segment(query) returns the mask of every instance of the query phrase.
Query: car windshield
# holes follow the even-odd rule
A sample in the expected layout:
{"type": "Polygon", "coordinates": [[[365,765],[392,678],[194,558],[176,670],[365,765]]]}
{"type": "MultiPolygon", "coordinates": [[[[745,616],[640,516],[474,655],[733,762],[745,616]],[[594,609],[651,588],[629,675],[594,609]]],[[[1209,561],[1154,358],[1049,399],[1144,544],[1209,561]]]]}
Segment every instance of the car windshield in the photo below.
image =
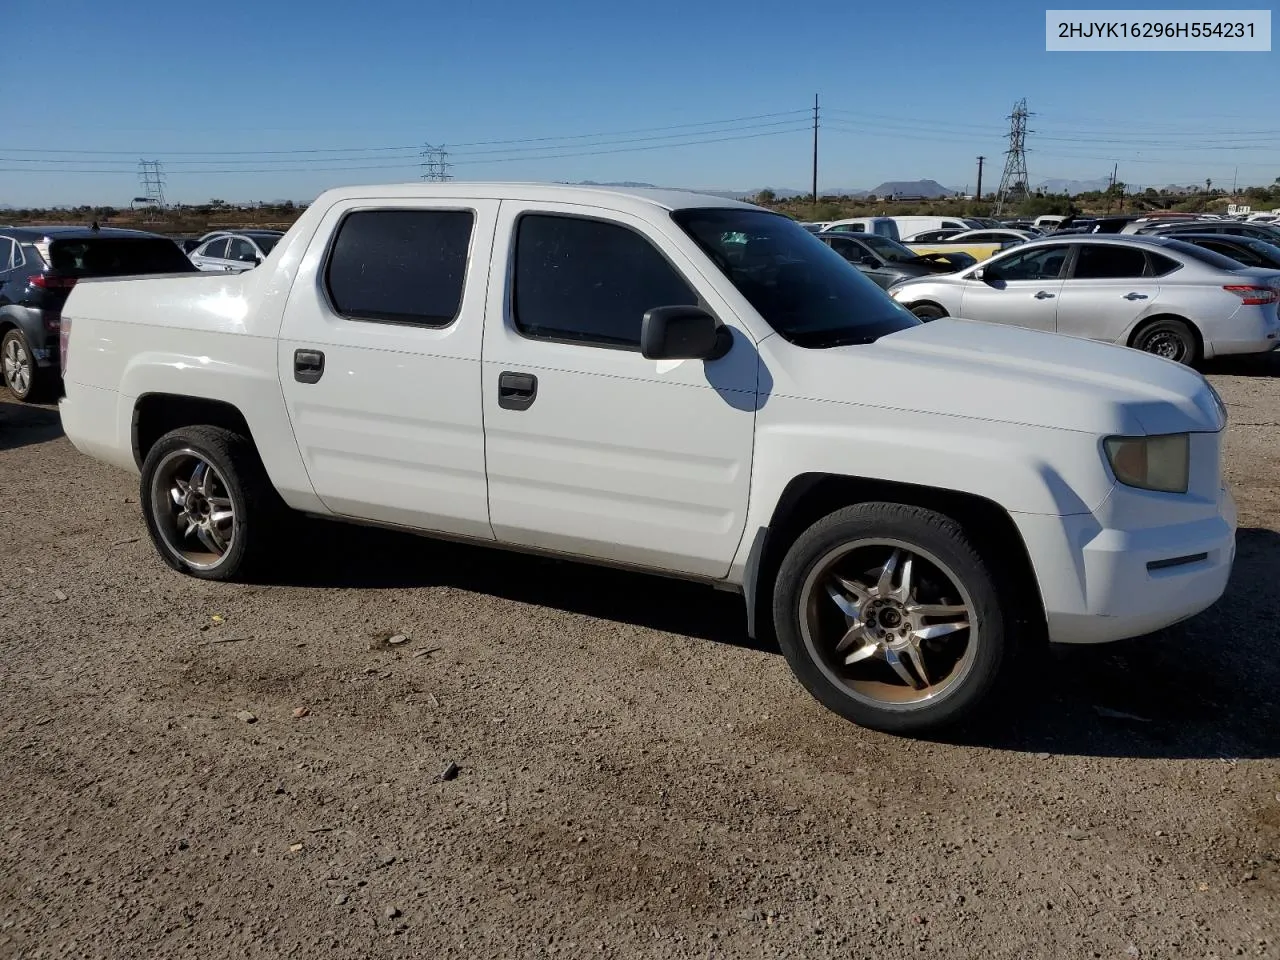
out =
{"type": "Polygon", "coordinates": [[[89,237],[53,240],[50,246],[50,266],[61,274],[82,277],[98,277],[190,272],[196,269],[181,250],[166,238],[89,237]]]}
{"type": "Polygon", "coordinates": [[[824,243],[784,216],[750,209],[693,208],[674,212],[672,218],[698,245],[777,333],[793,344],[813,348],[869,343],[880,337],[918,325],[920,321],[824,243]]]}
{"type": "Polygon", "coordinates": [[[919,255],[899,243],[888,238],[876,235],[868,235],[861,238],[862,242],[869,247],[882,259],[888,262],[901,263],[911,262],[917,259],[919,255]]]}

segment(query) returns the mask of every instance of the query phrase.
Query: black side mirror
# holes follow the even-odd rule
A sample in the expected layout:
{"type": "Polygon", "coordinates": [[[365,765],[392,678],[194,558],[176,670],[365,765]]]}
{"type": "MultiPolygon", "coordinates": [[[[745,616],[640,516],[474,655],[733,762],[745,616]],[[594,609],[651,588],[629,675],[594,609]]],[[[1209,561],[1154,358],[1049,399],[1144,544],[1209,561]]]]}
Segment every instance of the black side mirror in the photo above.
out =
{"type": "Polygon", "coordinates": [[[728,328],[721,326],[711,314],[698,306],[668,306],[650,309],[643,316],[640,342],[642,356],[648,359],[662,360],[689,359],[715,360],[727,353],[733,339],[728,328]]]}
{"type": "Polygon", "coordinates": [[[872,268],[877,268],[881,265],[879,260],[873,254],[864,254],[859,258],[858,262],[860,265],[872,268]]]}

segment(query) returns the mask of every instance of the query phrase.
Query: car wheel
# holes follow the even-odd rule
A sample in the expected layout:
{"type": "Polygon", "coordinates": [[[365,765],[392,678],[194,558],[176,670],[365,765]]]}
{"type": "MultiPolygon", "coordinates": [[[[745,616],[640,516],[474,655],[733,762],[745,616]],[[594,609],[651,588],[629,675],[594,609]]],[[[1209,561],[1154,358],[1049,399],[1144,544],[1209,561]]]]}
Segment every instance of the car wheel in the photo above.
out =
{"type": "Polygon", "coordinates": [[[44,385],[45,378],[36,363],[24,334],[18,329],[12,329],[6,333],[0,343],[0,370],[3,374],[4,383],[15,398],[21,401],[30,401],[38,399],[44,385]]]}
{"type": "Polygon", "coordinates": [[[774,626],[783,652],[796,678],[825,706],[858,725],[890,732],[911,733],[944,727],[975,713],[1013,662],[1006,624],[1014,621],[1001,601],[995,575],[957,522],[929,509],[890,503],[865,503],[838,510],[814,524],[795,541],[781,564],[774,595],[774,626]]]}
{"type": "Polygon", "coordinates": [[[927,322],[948,316],[946,312],[939,306],[929,303],[914,304],[908,309],[918,318],[925,322],[927,322]]]}
{"type": "Polygon", "coordinates": [[[251,442],[230,430],[208,426],[189,426],[168,433],[152,446],[143,463],[140,485],[140,500],[149,533],[162,559],[175,570],[206,580],[231,580],[245,577],[262,561],[283,508],[251,442]]]}
{"type": "Polygon", "coordinates": [[[1152,322],[1141,328],[1133,338],[1132,347],[1193,367],[1200,361],[1200,347],[1198,337],[1186,322],[1171,318],[1152,322]]]}

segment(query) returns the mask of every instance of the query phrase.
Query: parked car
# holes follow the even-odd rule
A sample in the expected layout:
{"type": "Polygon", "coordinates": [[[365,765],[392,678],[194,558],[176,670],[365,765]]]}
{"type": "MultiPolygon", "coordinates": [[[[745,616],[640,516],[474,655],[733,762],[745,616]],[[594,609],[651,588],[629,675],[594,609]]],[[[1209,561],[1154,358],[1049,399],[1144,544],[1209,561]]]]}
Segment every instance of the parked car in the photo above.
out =
{"type": "Polygon", "coordinates": [[[1280,246],[1259,239],[1223,234],[1187,234],[1177,233],[1176,238],[1181,241],[1196,245],[1230,258],[1245,266],[1267,269],[1280,270],[1280,246]]]}
{"type": "Polygon", "coordinates": [[[186,254],[192,253],[202,242],[201,238],[191,237],[176,237],[170,237],[176,245],[186,254]]]}
{"type": "Polygon", "coordinates": [[[1031,225],[1043,232],[1052,231],[1068,218],[1062,215],[1043,215],[1036,218],[1031,225]]]}
{"type": "Polygon", "coordinates": [[[202,238],[203,243],[189,255],[194,265],[202,271],[227,272],[240,272],[254,268],[262,263],[283,235],[277,231],[244,230],[215,233],[211,238],[202,238]]]}
{"type": "Polygon", "coordinates": [[[901,242],[906,243],[918,242],[923,243],[930,243],[945,242],[959,233],[966,232],[964,228],[946,228],[935,230],[927,230],[917,234],[903,237],[901,242]]]}
{"type": "Polygon", "coordinates": [[[809,232],[815,234],[819,233],[827,227],[828,223],[826,222],[800,222],[799,225],[809,232]]]}
{"type": "Polygon", "coordinates": [[[1007,228],[987,229],[986,228],[961,232],[946,239],[949,243],[994,243],[1007,246],[1027,241],[1036,237],[1032,232],[1007,228]]]}
{"type": "Polygon", "coordinates": [[[1268,352],[1280,345],[1280,319],[1277,315],[1277,300],[1280,296],[1280,272],[1249,268],[1209,250],[1167,237],[1073,236],[1032,240],[991,260],[953,275],[903,282],[889,293],[922,319],[953,316],[1017,325],[1129,346],[1189,365],[1219,355],[1268,352]]]}
{"type": "Polygon", "coordinates": [[[1280,242],[1280,229],[1267,224],[1224,220],[1208,221],[1201,220],[1157,226],[1138,231],[1140,235],[1178,236],[1189,233],[1200,234],[1215,234],[1251,237],[1269,242],[1280,242]]]}
{"type": "Polygon", "coordinates": [[[821,240],[847,260],[879,286],[885,288],[905,279],[951,272],[973,264],[977,260],[962,254],[949,257],[929,254],[921,255],[890,239],[869,234],[831,233],[819,236],[821,240]]]}
{"type": "Polygon", "coordinates": [[[896,225],[900,237],[912,235],[931,230],[953,229],[962,230],[974,229],[980,226],[976,221],[956,216],[939,216],[911,215],[889,217],[896,225]]]}
{"type": "Polygon", "coordinates": [[[167,237],[135,230],[63,226],[0,228],[0,374],[9,391],[19,400],[37,400],[53,392],[59,373],[58,355],[61,309],[70,290],[84,278],[139,274],[190,273],[195,268],[167,237]]]}
{"type": "Polygon", "coordinates": [[[832,221],[823,229],[823,233],[831,232],[864,233],[887,237],[894,240],[900,240],[900,234],[894,219],[886,217],[869,217],[867,218],[851,218],[832,221]]]}
{"type": "Polygon", "coordinates": [[[229,580],[294,556],[273,524],[285,508],[688,578],[743,594],[748,634],[775,636],[798,680],[829,708],[856,722],[893,731],[920,731],[967,717],[1042,642],[1099,643],[1147,633],[1203,610],[1221,597],[1233,564],[1236,515],[1220,469],[1225,407],[1199,373],[1136,352],[1024,330],[945,319],[924,324],[788,217],[751,205],[676,191],[456,182],[331,189],[311,204],[261,269],[244,275],[81,282],[69,297],[62,427],[78,450],[140,475],[140,506],[157,552],[172,568],[205,580],[229,580]]]}

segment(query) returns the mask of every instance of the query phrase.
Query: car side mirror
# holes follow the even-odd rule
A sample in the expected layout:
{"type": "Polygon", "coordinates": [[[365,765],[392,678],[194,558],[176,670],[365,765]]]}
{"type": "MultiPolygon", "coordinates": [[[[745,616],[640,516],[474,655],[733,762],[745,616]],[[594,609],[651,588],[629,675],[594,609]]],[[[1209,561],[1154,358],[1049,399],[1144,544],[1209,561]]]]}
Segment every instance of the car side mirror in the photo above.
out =
{"type": "Polygon", "coordinates": [[[652,308],[644,314],[640,338],[641,352],[646,359],[667,360],[693,359],[712,360],[718,359],[727,353],[732,343],[732,335],[727,327],[722,326],[710,313],[700,307],[683,305],[652,308]]]}
{"type": "Polygon", "coordinates": [[[874,255],[868,254],[864,254],[858,261],[861,265],[873,268],[876,268],[880,266],[880,262],[874,255]]]}

